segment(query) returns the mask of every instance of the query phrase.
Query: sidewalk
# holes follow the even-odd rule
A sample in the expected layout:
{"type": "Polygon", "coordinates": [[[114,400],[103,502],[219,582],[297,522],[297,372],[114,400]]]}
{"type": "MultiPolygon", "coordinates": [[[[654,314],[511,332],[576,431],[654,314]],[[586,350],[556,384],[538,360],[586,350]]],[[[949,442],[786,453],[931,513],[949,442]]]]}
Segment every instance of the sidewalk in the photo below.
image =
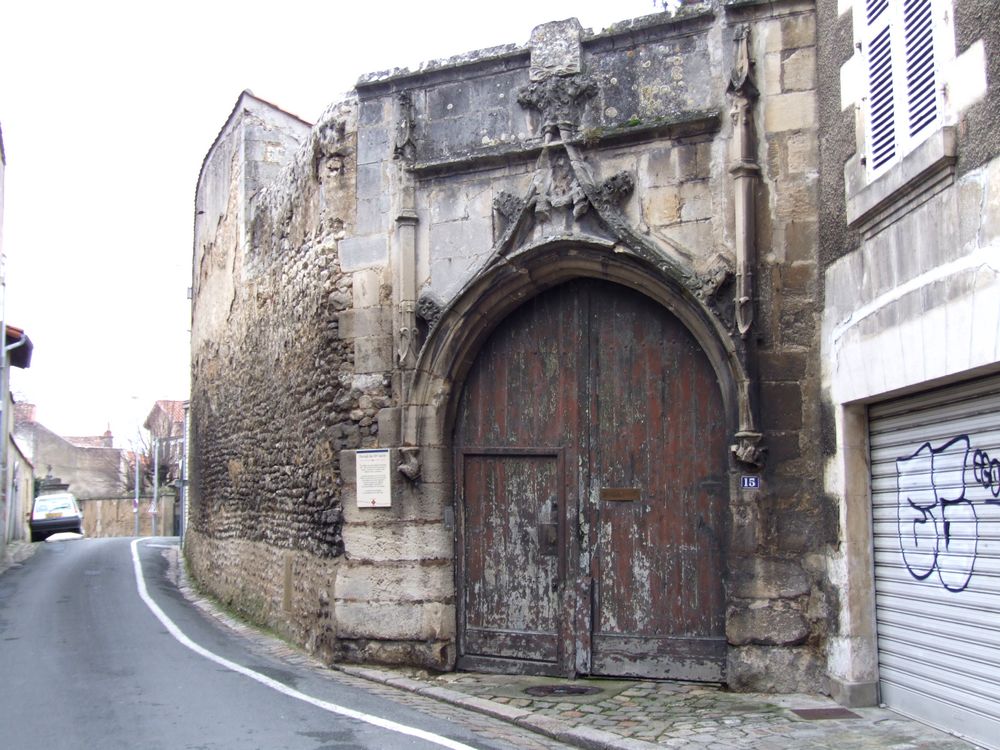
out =
{"type": "Polygon", "coordinates": [[[327,668],[303,652],[222,613],[212,601],[192,590],[176,547],[168,553],[173,581],[193,604],[278,658],[321,671],[328,669],[437,700],[527,728],[558,741],[591,750],[653,750],[658,747],[725,750],[973,750],[977,746],[880,707],[845,710],[827,697],[816,695],[784,695],[732,693],[714,686],[678,682],[598,679],[581,680],[459,672],[438,674],[417,669],[337,664],[327,668]]]}
{"type": "Polygon", "coordinates": [[[7,543],[4,554],[0,555],[0,574],[12,567],[18,566],[25,560],[34,554],[36,548],[31,542],[17,540],[7,543]]]}
{"type": "Polygon", "coordinates": [[[826,750],[871,750],[889,748],[900,750],[970,750],[974,745],[884,709],[872,708],[846,710],[824,696],[731,693],[716,687],[687,683],[629,680],[583,680],[462,673],[434,675],[411,669],[334,665],[339,671],[428,696],[527,727],[560,741],[586,748],[637,750],[657,748],[692,748],[772,750],[811,748],[826,750]],[[589,694],[572,695],[580,689],[597,691],[589,694]],[[554,689],[553,695],[537,695],[554,689]]]}

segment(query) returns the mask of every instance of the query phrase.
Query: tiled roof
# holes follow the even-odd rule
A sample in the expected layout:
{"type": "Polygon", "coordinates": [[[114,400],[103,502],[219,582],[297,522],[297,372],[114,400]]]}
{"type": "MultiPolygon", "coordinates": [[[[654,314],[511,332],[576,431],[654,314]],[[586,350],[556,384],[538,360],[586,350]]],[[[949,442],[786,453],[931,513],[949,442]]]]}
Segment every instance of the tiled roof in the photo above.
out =
{"type": "Polygon", "coordinates": [[[184,401],[158,400],[155,405],[164,411],[169,417],[172,423],[183,422],[184,418],[184,401]]]}
{"type": "Polygon", "coordinates": [[[167,435],[173,434],[176,425],[183,425],[184,419],[184,408],[187,401],[157,400],[147,416],[143,425],[145,429],[163,429],[163,418],[161,414],[166,417],[167,426],[167,435]],[[161,425],[157,428],[154,425],[161,425]]]}

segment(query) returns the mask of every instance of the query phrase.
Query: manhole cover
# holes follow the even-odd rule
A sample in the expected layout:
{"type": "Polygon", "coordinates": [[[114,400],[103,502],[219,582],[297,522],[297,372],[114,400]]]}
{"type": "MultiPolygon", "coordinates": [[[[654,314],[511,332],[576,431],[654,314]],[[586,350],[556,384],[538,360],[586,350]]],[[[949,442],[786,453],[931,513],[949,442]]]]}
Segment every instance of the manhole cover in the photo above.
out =
{"type": "Polygon", "coordinates": [[[861,717],[859,715],[843,708],[819,708],[815,709],[793,709],[793,713],[806,720],[856,719],[861,717]]]}
{"type": "Polygon", "coordinates": [[[572,696],[593,695],[602,692],[600,687],[566,685],[542,685],[525,688],[524,693],[537,697],[554,696],[572,696]]]}

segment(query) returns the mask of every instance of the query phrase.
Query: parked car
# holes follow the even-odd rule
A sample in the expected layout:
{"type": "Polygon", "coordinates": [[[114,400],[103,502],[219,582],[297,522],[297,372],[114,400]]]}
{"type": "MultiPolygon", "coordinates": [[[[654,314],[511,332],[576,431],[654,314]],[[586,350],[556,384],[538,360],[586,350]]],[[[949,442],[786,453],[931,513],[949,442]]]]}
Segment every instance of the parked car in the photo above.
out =
{"type": "Polygon", "coordinates": [[[37,496],[34,501],[29,521],[32,542],[43,541],[53,534],[64,532],[83,533],[83,516],[75,496],[68,492],[57,492],[37,496]]]}

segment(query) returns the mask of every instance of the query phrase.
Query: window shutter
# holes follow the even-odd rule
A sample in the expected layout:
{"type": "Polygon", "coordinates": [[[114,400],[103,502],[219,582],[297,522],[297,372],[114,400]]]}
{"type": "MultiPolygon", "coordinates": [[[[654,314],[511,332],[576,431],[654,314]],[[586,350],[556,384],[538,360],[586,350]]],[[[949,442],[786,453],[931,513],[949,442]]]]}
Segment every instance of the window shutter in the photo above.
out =
{"type": "Polygon", "coordinates": [[[864,31],[864,44],[868,90],[865,114],[869,177],[874,178],[915,147],[939,124],[942,114],[937,72],[941,50],[936,47],[936,40],[941,31],[935,24],[944,22],[936,13],[941,0],[865,0],[864,31]]]}
{"type": "Polygon", "coordinates": [[[904,31],[908,113],[908,131],[911,138],[915,137],[938,119],[938,101],[935,76],[936,63],[935,58],[932,0],[905,0],[903,24],[904,31]]]}
{"type": "Polygon", "coordinates": [[[889,7],[889,0],[866,0],[866,36],[868,87],[867,125],[871,165],[871,170],[877,170],[894,158],[896,153],[896,129],[895,122],[896,112],[893,75],[893,55],[889,7]]]}

